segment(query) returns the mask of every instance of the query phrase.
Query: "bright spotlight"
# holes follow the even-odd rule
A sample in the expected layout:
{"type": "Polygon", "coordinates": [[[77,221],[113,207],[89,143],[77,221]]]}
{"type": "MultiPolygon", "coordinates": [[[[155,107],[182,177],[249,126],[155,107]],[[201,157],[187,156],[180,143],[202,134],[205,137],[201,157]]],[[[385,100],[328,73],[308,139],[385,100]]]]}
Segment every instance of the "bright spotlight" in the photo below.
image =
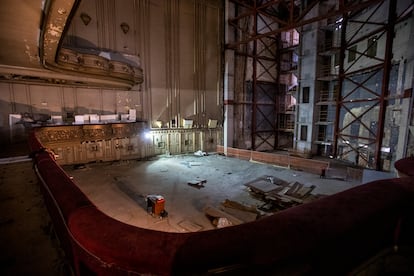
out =
{"type": "Polygon", "coordinates": [[[151,133],[148,131],[147,130],[144,134],[145,138],[147,139],[151,139],[152,137],[151,133]]]}

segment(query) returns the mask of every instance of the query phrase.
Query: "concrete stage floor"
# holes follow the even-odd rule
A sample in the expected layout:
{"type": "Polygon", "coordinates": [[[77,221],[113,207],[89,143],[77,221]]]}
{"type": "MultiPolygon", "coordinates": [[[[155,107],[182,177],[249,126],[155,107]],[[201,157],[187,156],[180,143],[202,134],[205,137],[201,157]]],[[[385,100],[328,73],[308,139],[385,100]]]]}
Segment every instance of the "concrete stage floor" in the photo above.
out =
{"type": "Polygon", "coordinates": [[[206,156],[185,155],[171,156],[160,156],[147,161],[134,160],[98,163],[92,163],[81,165],[63,167],[81,189],[103,212],[116,219],[125,223],[140,227],[169,232],[183,232],[208,230],[216,228],[204,212],[205,208],[210,207],[219,208],[226,199],[250,206],[262,206],[264,202],[252,196],[246,184],[260,178],[272,177],[289,182],[298,182],[307,186],[315,185],[312,192],[313,196],[329,195],[360,184],[354,181],[339,180],[345,177],[345,169],[334,169],[328,170],[328,178],[322,178],[318,175],[262,164],[231,158],[216,154],[211,154],[206,156]],[[168,214],[166,218],[154,217],[147,210],[147,195],[160,195],[164,197],[165,203],[164,207],[168,214]],[[189,182],[196,182],[202,180],[206,181],[203,187],[191,186],[189,182]]]}

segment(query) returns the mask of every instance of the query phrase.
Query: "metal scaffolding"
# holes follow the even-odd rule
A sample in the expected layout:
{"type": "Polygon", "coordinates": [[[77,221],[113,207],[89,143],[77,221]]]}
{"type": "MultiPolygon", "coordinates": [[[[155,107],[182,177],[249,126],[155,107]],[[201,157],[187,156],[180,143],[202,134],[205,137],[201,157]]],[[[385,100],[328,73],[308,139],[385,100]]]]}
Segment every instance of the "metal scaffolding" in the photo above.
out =
{"type": "Polygon", "coordinates": [[[278,140],[280,128],[278,127],[281,116],[274,115],[281,112],[280,96],[284,91],[280,84],[283,49],[280,34],[323,20],[336,20],[341,17],[341,36],[339,48],[339,71],[337,76],[339,85],[336,95],[336,112],[335,116],[332,152],[334,156],[340,158],[350,152],[355,153],[357,159],[364,160],[365,166],[381,170],[381,159],[385,158],[382,151],[384,122],[388,102],[390,98],[389,87],[394,29],[396,23],[413,10],[412,3],[406,10],[396,13],[396,1],[377,0],[357,1],[331,1],[332,6],[323,13],[309,13],[316,6],[326,4],[328,1],[264,0],[229,0],[235,9],[234,17],[229,18],[227,23],[234,30],[234,40],[226,45],[227,49],[234,49],[236,56],[245,58],[243,77],[235,78],[235,82],[244,82],[234,87],[243,87],[252,95],[234,103],[251,112],[250,123],[251,149],[256,150],[276,149],[279,145],[278,140]],[[382,22],[374,21],[369,14],[362,20],[357,18],[361,11],[370,10],[373,15],[378,8],[388,3],[388,17],[383,18],[382,22]],[[345,66],[344,58],[350,54],[356,56],[356,62],[363,57],[370,57],[374,62],[360,70],[355,70],[352,64],[345,66]],[[381,58],[371,52],[379,39],[385,39],[386,50],[381,58]],[[380,82],[380,91],[374,91],[365,84],[375,79],[380,82]],[[356,51],[354,45],[364,39],[370,42],[365,49],[356,51]],[[368,125],[361,117],[374,112],[377,119],[368,125]],[[357,32],[368,25],[374,30],[362,36],[357,32]],[[364,106],[363,111],[357,114],[353,108],[357,103],[364,106]],[[345,115],[351,119],[345,123],[342,122],[345,115]],[[360,131],[355,131],[357,124],[360,131]],[[358,28],[351,30],[349,26],[358,28]],[[252,75],[246,76],[246,71],[252,75]],[[249,85],[244,85],[248,81],[249,85]]]}
{"type": "Polygon", "coordinates": [[[371,8],[369,13],[365,14],[366,20],[359,20],[353,17],[354,13],[344,13],[341,29],[341,40],[339,74],[339,85],[340,93],[338,94],[335,124],[334,156],[343,156],[352,152],[355,157],[355,164],[382,171],[383,160],[389,158],[383,144],[386,112],[390,101],[402,96],[391,91],[390,78],[392,66],[391,62],[393,55],[392,51],[396,23],[407,15],[408,10],[412,10],[412,4],[397,15],[396,1],[382,1],[371,8]],[[373,16],[381,8],[388,11],[387,16],[379,20],[373,16]],[[368,65],[359,70],[355,69],[355,65],[364,57],[368,65]],[[377,43],[381,39],[385,47],[382,55],[377,53],[377,43]],[[356,50],[356,44],[364,40],[369,42],[363,50],[356,50]],[[372,30],[364,35],[357,35],[369,25],[372,30]],[[344,63],[345,56],[348,56],[348,65],[344,63]],[[355,59],[350,62],[350,56],[355,59]],[[344,121],[346,115],[349,119],[344,121]],[[373,88],[373,83],[377,85],[373,88]]]}

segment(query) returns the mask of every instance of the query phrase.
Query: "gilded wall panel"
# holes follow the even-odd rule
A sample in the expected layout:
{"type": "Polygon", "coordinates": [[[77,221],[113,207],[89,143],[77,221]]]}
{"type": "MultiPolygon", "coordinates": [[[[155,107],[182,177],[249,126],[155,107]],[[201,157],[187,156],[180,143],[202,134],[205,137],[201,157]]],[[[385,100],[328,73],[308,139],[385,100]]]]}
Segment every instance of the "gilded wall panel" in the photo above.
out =
{"type": "Polygon", "coordinates": [[[144,134],[145,124],[140,122],[134,123],[95,125],[71,125],[55,127],[42,127],[36,129],[36,134],[42,144],[54,153],[57,161],[60,165],[69,164],[77,164],[100,161],[108,161],[128,159],[139,159],[157,155],[168,154],[179,154],[195,152],[199,150],[211,152],[216,150],[216,144],[222,144],[222,129],[186,129],[182,128],[172,129],[163,129],[151,131],[148,136],[144,134]]]}
{"type": "Polygon", "coordinates": [[[145,126],[141,123],[124,124],[120,123],[121,124],[112,124],[112,129],[113,137],[117,138],[121,138],[137,136],[139,133],[144,127],[145,126]]]}
{"type": "Polygon", "coordinates": [[[112,129],[111,125],[107,124],[103,125],[83,125],[84,140],[87,141],[97,141],[101,140],[110,139],[112,138],[112,129]]]}
{"type": "Polygon", "coordinates": [[[58,127],[54,127],[40,128],[40,129],[37,133],[37,137],[38,137],[42,144],[52,143],[76,141],[82,141],[84,140],[84,136],[82,128],[82,126],[72,126],[68,127],[64,126],[60,126],[58,127]]]}

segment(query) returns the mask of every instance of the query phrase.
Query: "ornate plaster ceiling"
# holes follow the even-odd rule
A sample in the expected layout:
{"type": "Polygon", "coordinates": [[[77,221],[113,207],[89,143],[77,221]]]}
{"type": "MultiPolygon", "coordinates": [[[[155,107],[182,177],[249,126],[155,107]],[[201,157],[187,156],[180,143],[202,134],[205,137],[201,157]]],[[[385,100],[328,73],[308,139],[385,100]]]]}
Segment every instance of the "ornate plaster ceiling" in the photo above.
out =
{"type": "Polygon", "coordinates": [[[141,68],[117,61],[108,60],[96,55],[90,54],[86,55],[72,50],[61,48],[61,44],[66,28],[70,25],[71,16],[76,10],[79,0],[1,0],[0,5],[0,81],[27,83],[57,84],[64,85],[128,89],[142,82],[142,72],[141,68]]]}

